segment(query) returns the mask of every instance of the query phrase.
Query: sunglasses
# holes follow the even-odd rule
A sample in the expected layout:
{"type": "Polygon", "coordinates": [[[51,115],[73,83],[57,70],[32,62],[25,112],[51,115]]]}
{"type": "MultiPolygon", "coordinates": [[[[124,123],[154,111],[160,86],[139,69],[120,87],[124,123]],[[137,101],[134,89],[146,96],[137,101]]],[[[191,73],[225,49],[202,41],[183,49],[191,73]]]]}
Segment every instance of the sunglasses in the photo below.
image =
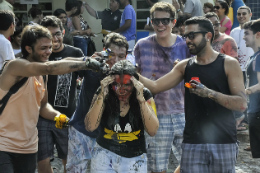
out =
{"type": "Polygon", "coordinates": [[[200,31],[196,32],[191,32],[182,36],[185,38],[189,38],[187,39],[192,40],[195,38],[195,34],[200,33],[204,34],[204,36],[207,32],[208,34],[208,31],[200,31]]]}
{"type": "Polygon", "coordinates": [[[214,9],[218,9],[216,10],[220,9],[220,6],[214,6],[214,9]]]}
{"type": "Polygon", "coordinates": [[[175,19],[171,18],[154,18],[152,19],[151,20],[153,25],[154,25],[158,26],[160,23],[160,22],[164,25],[168,25],[170,22],[171,21],[175,19]]]}

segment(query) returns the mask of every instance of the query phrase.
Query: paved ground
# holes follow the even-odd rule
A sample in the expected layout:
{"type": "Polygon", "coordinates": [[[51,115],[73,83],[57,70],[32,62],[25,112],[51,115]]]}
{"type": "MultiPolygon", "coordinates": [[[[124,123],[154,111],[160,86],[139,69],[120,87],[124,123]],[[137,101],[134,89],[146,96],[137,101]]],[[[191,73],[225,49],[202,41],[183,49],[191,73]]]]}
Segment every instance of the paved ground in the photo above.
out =
{"type": "MultiPolygon", "coordinates": [[[[248,131],[238,132],[238,140],[240,141],[239,148],[239,152],[236,167],[236,173],[260,173],[260,159],[253,159],[251,156],[251,152],[246,151],[242,150],[247,147],[249,144],[249,142],[248,131]]],[[[54,173],[63,173],[62,163],[60,159],[57,158],[57,154],[55,154],[55,158],[53,162],[51,162],[52,166],[56,169],[54,169],[54,173]]],[[[173,155],[171,153],[169,167],[167,173],[173,173],[174,170],[177,166],[177,161],[173,155]]],[[[87,173],[90,173],[90,171],[87,171],[87,173]]]]}

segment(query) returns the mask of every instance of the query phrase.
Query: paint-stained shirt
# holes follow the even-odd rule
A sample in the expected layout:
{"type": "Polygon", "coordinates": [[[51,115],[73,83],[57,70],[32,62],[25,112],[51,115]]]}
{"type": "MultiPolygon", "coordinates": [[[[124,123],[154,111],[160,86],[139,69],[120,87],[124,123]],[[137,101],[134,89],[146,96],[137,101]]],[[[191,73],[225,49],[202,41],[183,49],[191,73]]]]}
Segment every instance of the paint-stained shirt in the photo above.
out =
{"type": "Polygon", "coordinates": [[[228,55],[237,59],[238,59],[238,50],[237,45],[234,39],[231,37],[225,34],[221,34],[223,35],[220,35],[217,39],[213,40],[212,45],[213,49],[218,52],[224,54],[228,55]]]}
{"type": "MultiPolygon", "coordinates": [[[[142,39],[138,41],[134,49],[134,53],[136,60],[136,62],[141,71],[140,74],[152,80],[156,80],[168,73],[173,69],[174,61],[178,59],[181,60],[188,58],[190,55],[185,41],[179,36],[177,36],[176,41],[172,46],[168,47],[163,47],[158,44],[155,38],[155,35],[153,35],[142,39]]],[[[173,88],[155,95],[154,98],[156,104],[157,110],[157,115],[166,115],[184,113],[184,85],[182,81],[180,84],[173,88]]]]}

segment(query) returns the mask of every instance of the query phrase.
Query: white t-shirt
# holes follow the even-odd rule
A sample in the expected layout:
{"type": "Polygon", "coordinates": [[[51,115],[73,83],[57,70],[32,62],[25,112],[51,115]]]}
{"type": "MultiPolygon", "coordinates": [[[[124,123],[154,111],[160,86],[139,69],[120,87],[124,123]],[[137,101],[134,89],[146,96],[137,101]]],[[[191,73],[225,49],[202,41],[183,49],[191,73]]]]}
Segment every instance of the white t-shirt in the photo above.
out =
{"type": "Polygon", "coordinates": [[[4,61],[6,60],[10,60],[15,59],[15,58],[14,54],[13,49],[9,40],[4,37],[4,35],[0,34],[0,44],[1,42],[0,51],[0,68],[1,70],[4,61]]]}
{"type": "Polygon", "coordinates": [[[243,71],[247,70],[245,68],[248,58],[254,54],[254,52],[252,48],[248,47],[246,47],[245,40],[243,39],[244,35],[244,29],[239,28],[241,27],[236,27],[231,31],[230,36],[236,41],[238,48],[238,58],[242,72],[243,71]]]}
{"type": "Polygon", "coordinates": [[[13,49],[14,55],[15,55],[21,52],[21,49],[13,49]]]}

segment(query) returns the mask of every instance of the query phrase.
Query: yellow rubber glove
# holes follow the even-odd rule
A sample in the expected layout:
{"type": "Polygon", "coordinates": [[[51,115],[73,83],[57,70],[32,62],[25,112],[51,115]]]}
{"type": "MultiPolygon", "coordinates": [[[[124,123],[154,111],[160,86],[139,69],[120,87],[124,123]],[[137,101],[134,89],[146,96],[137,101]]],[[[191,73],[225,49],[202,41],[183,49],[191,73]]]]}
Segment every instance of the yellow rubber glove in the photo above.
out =
{"type": "Polygon", "coordinates": [[[55,116],[54,121],[56,121],[55,127],[59,129],[65,128],[68,127],[68,123],[70,119],[65,115],[64,114],[60,114],[60,115],[55,116]]]}

